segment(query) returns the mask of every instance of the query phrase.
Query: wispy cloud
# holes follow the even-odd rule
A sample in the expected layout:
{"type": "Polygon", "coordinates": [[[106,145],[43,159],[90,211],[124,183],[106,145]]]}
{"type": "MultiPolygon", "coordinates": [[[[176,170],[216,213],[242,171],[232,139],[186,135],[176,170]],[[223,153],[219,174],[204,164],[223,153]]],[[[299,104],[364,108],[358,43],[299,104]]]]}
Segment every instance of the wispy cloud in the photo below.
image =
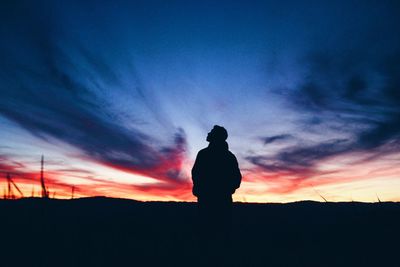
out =
{"type": "MultiPolygon", "coordinates": [[[[106,99],[101,93],[113,90],[122,90],[122,79],[118,70],[105,59],[103,54],[95,54],[77,41],[63,34],[63,28],[58,28],[57,20],[48,16],[41,17],[34,12],[28,14],[15,26],[10,21],[10,27],[14,27],[14,31],[22,30],[32,33],[23,36],[23,47],[19,47],[12,35],[7,35],[3,44],[3,53],[13,51],[11,55],[6,55],[2,64],[4,71],[1,75],[1,84],[0,115],[4,116],[37,137],[50,142],[54,139],[63,142],[80,150],[85,160],[94,161],[119,170],[149,176],[164,182],[169,181],[176,185],[183,181],[180,170],[186,151],[186,136],[183,129],[176,129],[176,133],[171,133],[172,142],[167,142],[168,138],[157,138],[155,133],[147,133],[140,129],[141,124],[133,122],[128,127],[109,114],[107,105],[119,99],[106,99]],[[25,58],[19,55],[24,49],[29,53],[25,58]]],[[[142,97],[138,102],[133,102],[132,105],[139,105],[146,96],[142,85],[128,88],[142,97]]],[[[147,105],[141,112],[157,112],[158,107],[147,105]]]]}
{"type": "Polygon", "coordinates": [[[270,136],[262,138],[262,139],[264,142],[264,144],[270,144],[270,143],[286,141],[292,138],[292,135],[288,134],[279,134],[281,135],[270,136]]]}
{"type": "MultiPolygon", "coordinates": [[[[387,155],[400,152],[400,75],[400,50],[394,45],[400,43],[398,36],[391,35],[387,40],[376,41],[372,47],[363,45],[364,37],[352,41],[360,46],[347,46],[339,43],[337,48],[316,49],[301,58],[298,62],[302,75],[298,82],[293,87],[285,87],[274,91],[287,102],[287,108],[296,111],[300,116],[296,123],[298,131],[290,134],[282,134],[262,138],[261,142],[265,145],[279,142],[279,148],[264,154],[260,153],[249,155],[245,158],[254,166],[253,172],[259,171],[263,173],[264,181],[281,180],[275,191],[280,192],[296,190],[311,185],[306,181],[322,175],[329,174],[332,170],[326,171],[318,169],[322,164],[331,158],[358,155],[358,162],[362,161],[366,164],[379,160],[387,155]],[[286,185],[284,180],[290,181],[286,185]]],[[[342,166],[337,171],[345,171],[346,166],[342,166]]],[[[341,179],[336,178],[336,183],[341,179]]]]}

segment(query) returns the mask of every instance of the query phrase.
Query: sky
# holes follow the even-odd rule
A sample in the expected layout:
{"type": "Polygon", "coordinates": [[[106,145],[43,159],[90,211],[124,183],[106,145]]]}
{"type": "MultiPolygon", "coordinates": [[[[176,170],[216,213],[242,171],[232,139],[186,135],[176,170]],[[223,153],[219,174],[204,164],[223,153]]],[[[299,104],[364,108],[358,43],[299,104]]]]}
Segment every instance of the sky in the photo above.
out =
{"type": "Polygon", "coordinates": [[[10,175],[26,196],[40,196],[40,157],[45,156],[45,181],[52,197],[70,198],[74,189],[74,197],[102,196],[161,201],[194,201],[190,171],[198,151],[207,146],[206,136],[214,125],[224,126],[228,131],[229,148],[236,155],[243,177],[242,184],[233,197],[235,201],[256,202],[288,202],[305,200],[328,201],[400,201],[400,27],[400,5],[397,1],[88,1],[1,1],[0,48],[0,187],[2,196],[6,189],[6,173],[10,175]]]}

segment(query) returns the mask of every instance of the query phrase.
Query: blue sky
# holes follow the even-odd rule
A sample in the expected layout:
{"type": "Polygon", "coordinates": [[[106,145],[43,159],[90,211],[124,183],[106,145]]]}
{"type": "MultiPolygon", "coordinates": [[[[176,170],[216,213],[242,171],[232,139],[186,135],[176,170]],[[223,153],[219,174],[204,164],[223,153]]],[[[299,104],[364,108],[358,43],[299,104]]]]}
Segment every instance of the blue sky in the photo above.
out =
{"type": "MultiPolygon", "coordinates": [[[[63,188],[80,182],[82,195],[105,194],[143,199],[190,199],[190,168],[198,150],[207,145],[204,138],[215,123],[228,128],[230,149],[237,155],[245,180],[239,195],[241,200],[262,201],[286,201],[318,198],[314,188],[319,186],[336,200],[348,200],[354,191],[361,200],[370,201],[377,192],[391,199],[398,199],[392,190],[399,187],[399,166],[400,109],[399,72],[400,68],[399,5],[394,1],[354,1],[323,3],[319,1],[217,1],[115,1],[111,2],[81,1],[10,1],[2,3],[1,50],[0,103],[2,172],[12,172],[21,177],[35,170],[37,159],[44,153],[49,161],[48,166],[60,196],[67,194],[63,188]],[[377,188],[374,182],[381,180],[386,186],[377,188]],[[368,166],[368,173],[362,173],[363,166],[368,166]],[[84,186],[95,188],[90,193],[84,186]],[[100,185],[94,186],[94,178],[100,185]]],[[[20,179],[23,184],[35,183],[33,178],[20,179]]]]}

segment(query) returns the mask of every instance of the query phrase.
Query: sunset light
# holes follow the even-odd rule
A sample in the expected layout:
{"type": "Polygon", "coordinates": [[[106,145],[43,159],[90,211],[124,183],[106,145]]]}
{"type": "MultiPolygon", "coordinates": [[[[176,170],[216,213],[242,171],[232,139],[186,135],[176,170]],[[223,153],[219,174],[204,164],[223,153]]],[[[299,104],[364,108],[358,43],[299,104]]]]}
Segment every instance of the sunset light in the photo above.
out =
{"type": "Polygon", "coordinates": [[[303,6],[299,1],[288,5],[256,0],[252,6],[241,2],[217,3],[211,8],[206,4],[187,2],[155,5],[145,2],[104,3],[100,5],[66,1],[42,3],[33,2],[26,8],[8,7],[13,12],[2,12],[1,72],[0,77],[0,191],[3,198],[9,194],[7,174],[23,193],[12,187],[14,197],[40,197],[42,190],[40,176],[41,156],[44,155],[44,179],[50,197],[59,198],[102,196],[149,201],[193,201],[191,170],[198,151],[207,146],[206,137],[213,125],[223,125],[228,131],[229,150],[236,155],[243,177],[242,185],[233,197],[237,202],[289,202],[307,200],[336,202],[359,201],[365,202],[400,201],[400,35],[392,31],[400,25],[397,9],[379,2],[341,4],[336,1],[303,6]]]}

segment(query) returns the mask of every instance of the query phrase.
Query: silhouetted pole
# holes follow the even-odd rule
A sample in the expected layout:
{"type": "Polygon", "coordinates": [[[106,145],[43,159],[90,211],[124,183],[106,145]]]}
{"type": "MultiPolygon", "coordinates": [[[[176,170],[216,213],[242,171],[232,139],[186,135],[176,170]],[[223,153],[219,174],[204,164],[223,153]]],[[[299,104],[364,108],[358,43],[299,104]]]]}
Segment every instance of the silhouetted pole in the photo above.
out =
{"type": "Polygon", "coordinates": [[[12,193],[11,183],[10,180],[11,180],[10,175],[8,172],[6,177],[7,181],[8,189],[7,199],[11,199],[13,194],[12,193]]]}
{"type": "Polygon", "coordinates": [[[16,197],[15,195],[12,187],[13,187],[18,191],[21,196],[21,197],[25,197],[24,196],[22,192],[17,185],[12,179],[10,173],[9,174],[8,172],[6,177],[8,186],[7,185],[8,190],[7,195],[5,192],[4,197],[6,199],[15,199],[16,197]]]}
{"type": "Polygon", "coordinates": [[[42,198],[48,198],[49,196],[45,185],[44,178],[44,174],[43,176],[44,170],[44,157],[42,154],[41,159],[41,173],[40,178],[42,190],[42,198]]]}
{"type": "MultiPolygon", "coordinates": [[[[19,193],[21,196],[22,199],[24,197],[23,193],[19,188],[15,182],[10,178],[12,177],[9,177],[9,180],[10,182],[19,193]]],[[[12,196],[15,198],[15,195],[12,196]]]]}

